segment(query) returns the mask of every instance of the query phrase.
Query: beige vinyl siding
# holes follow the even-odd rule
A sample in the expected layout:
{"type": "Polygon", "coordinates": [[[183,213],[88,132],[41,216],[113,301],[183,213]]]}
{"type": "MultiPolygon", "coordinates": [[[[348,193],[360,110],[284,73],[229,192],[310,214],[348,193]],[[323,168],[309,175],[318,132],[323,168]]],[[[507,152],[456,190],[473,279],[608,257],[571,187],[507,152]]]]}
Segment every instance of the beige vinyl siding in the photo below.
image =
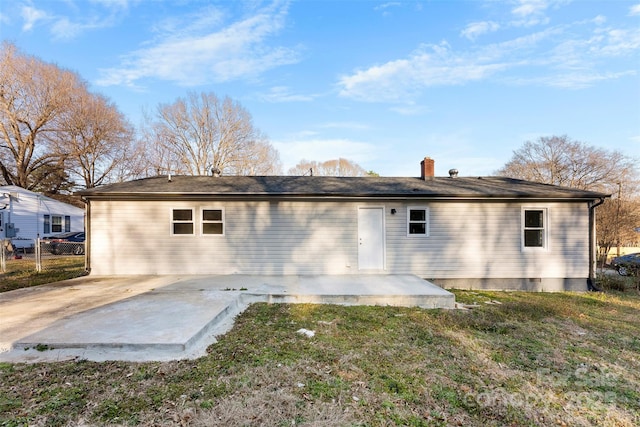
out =
{"type": "Polygon", "coordinates": [[[357,224],[358,206],[384,206],[386,233],[386,274],[411,273],[428,279],[491,278],[582,278],[588,277],[588,209],[586,203],[432,202],[421,200],[409,203],[388,201],[353,202],[313,201],[237,201],[181,201],[177,202],[151,201],[91,201],[91,266],[93,275],[125,274],[359,274],[357,224]],[[547,209],[548,243],[544,250],[522,250],[522,207],[547,209]],[[407,206],[424,206],[429,208],[429,237],[407,236],[407,206]],[[195,235],[182,236],[171,235],[171,209],[195,209],[195,235]],[[224,209],[224,235],[201,235],[200,211],[204,209],[224,209]]]}
{"type": "Polygon", "coordinates": [[[357,245],[356,204],[297,202],[188,202],[163,202],[93,201],[92,205],[91,242],[92,273],[100,275],[125,274],[345,274],[357,268],[357,245]],[[225,236],[201,235],[199,217],[201,208],[222,208],[225,212],[225,236]],[[195,213],[195,235],[170,235],[170,210],[193,208],[195,213]]]}
{"type": "Polygon", "coordinates": [[[430,211],[430,236],[421,238],[406,238],[406,204],[389,205],[388,208],[396,207],[397,213],[387,218],[387,266],[390,271],[408,271],[426,278],[503,278],[588,277],[588,209],[586,203],[494,203],[426,202],[413,204],[428,206],[430,211]],[[548,236],[547,247],[543,249],[522,249],[522,211],[524,207],[547,209],[547,230],[548,236]]]}

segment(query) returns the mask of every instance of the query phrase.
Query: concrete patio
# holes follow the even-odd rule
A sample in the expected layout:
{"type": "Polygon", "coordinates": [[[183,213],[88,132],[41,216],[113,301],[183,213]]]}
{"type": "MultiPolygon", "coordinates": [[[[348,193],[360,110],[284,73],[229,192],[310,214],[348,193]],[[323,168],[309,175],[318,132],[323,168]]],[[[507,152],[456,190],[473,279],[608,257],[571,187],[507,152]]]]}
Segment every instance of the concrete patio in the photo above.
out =
{"type": "Polygon", "coordinates": [[[454,295],[416,276],[406,275],[282,276],[220,275],[216,276],[175,276],[85,277],[42,286],[17,290],[0,294],[0,361],[15,362],[32,362],[81,359],[100,361],[107,360],[149,361],[194,358],[204,355],[208,346],[233,326],[234,318],[250,304],[257,302],[282,303],[320,303],[350,305],[383,305],[449,309],[455,306],[454,295]]]}

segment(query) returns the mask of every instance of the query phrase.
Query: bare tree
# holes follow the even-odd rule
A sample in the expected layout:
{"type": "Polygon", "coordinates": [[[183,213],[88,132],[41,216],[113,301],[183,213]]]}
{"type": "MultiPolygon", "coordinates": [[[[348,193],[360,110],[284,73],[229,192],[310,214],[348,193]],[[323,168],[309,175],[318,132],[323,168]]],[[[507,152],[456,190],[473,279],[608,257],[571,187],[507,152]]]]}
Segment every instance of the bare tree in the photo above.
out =
{"type": "Polygon", "coordinates": [[[621,182],[617,192],[614,193],[611,199],[606,200],[604,204],[598,207],[597,240],[600,251],[601,261],[604,267],[607,256],[613,248],[617,248],[616,255],[620,255],[619,249],[623,246],[638,246],[640,239],[640,234],[638,230],[640,227],[640,197],[628,195],[624,190],[621,182]]]}
{"type": "Polygon", "coordinates": [[[192,175],[208,175],[213,169],[228,175],[250,174],[261,175],[270,174],[279,170],[279,155],[258,129],[254,127],[251,116],[241,105],[227,97],[221,100],[213,93],[189,93],[186,99],[180,98],[173,103],[159,105],[155,121],[150,124],[150,137],[157,145],[157,151],[154,156],[164,164],[156,164],[158,169],[165,169],[168,165],[171,171],[192,175]]]}
{"type": "Polygon", "coordinates": [[[607,254],[612,247],[637,241],[639,236],[635,229],[640,226],[640,184],[638,163],[617,151],[612,152],[596,148],[577,141],[573,141],[565,136],[540,137],[536,142],[527,141],[520,149],[515,151],[511,160],[497,172],[499,175],[586,190],[599,191],[613,195],[611,199],[606,200],[598,209],[597,240],[602,254],[607,254]]]}
{"type": "Polygon", "coordinates": [[[599,190],[611,186],[615,183],[627,180],[631,174],[636,176],[635,163],[621,153],[616,151],[611,152],[590,146],[578,141],[574,141],[565,136],[540,137],[536,142],[527,141],[521,148],[515,151],[511,160],[501,169],[497,171],[498,175],[538,182],[581,189],[599,190]]]}
{"type": "Polygon", "coordinates": [[[81,179],[85,188],[92,188],[98,185],[123,179],[123,166],[128,165],[132,152],[131,146],[134,134],[133,128],[117,108],[102,95],[92,94],[86,91],[79,91],[76,95],[73,102],[61,124],[65,137],[60,145],[61,152],[65,157],[71,172],[81,179]]]}
{"type": "Polygon", "coordinates": [[[157,175],[157,171],[154,173],[149,173],[151,170],[151,164],[147,147],[143,139],[133,139],[126,148],[126,152],[124,154],[125,160],[121,162],[117,162],[111,173],[110,181],[115,182],[122,182],[132,179],[148,177],[157,175]]]}
{"type": "Polygon", "coordinates": [[[4,42],[0,48],[0,172],[6,183],[30,189],[37,187],[40,181],[50,175],[43,171],[60,163],[60,151],[58,147],[61,132],[60,119],[66,113],[74,93],[80,90],[86,90],[84,82],[74,73],[20,52],[12,44],[4,42]]]}
{"type": "Polygon", "coordinates": [[[302,176],[306,175],[325,176],[348,176],[355,177],[372,175],[355,162],[342,158],[321,162],[302,160],[294,167],[289,169],[288,174],[291,175],[298,175],[302,176]]]}
{"type": "Polygon", "coordinates": [[[316,175],[319,169],[317,161],[310,161],[303,158],[297,165],[293,167],[288,170],[288,175],[301,176],[307,176],[316,175]]]}
{"type": "Polygon", "coordinates": [[[257,175],[278,175],[282,174],[282,164],[280,160],[278,151],[272,145],[266,141],[258,141],[250,145],[250,148],[236,161],[234,169],[236,175],[254,176],[257,175]]]}

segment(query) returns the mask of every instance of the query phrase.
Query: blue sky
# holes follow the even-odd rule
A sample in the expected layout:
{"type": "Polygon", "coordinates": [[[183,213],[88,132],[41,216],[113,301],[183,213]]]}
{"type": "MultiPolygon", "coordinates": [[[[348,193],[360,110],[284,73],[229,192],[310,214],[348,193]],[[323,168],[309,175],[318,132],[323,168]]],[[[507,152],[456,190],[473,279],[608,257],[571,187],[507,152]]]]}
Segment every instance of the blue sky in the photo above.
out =
{"type": "Polygon", "coordinates": [[[436,160],[436,175],[446,175],[449,168],[458,168],[462,176],[489,175],[505,164],[525,141],[552,135],[566,135],[589,144],[640,158],[640,2],[619,0],[407,1],[278,1],[24,0],[0,0],[0,35],[27,53],[79,73],[90,85],[91,90],[108,96],[136,127],[141,123],[144,111],[153,112],[159,103],[169,103],[191,91],[212,91],[240,102],[253,115],[254,123],[279,150],[285,171],[303,158],[321,161],[343,156],[385,176],[418,176],[420,159],[428,155],[436,160]]]}

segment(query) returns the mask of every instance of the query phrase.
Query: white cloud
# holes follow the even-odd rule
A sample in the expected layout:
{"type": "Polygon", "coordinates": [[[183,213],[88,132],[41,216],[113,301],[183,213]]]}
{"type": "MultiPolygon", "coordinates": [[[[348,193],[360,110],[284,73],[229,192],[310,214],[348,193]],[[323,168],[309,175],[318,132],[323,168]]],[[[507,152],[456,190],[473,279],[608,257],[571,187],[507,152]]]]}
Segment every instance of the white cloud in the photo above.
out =
{"type": "Polygon", "coordinates": [[[56,20],[51,29],[51,31],[55,38],[60,39],[71,39],[75,37],[90,27],[88,24],[83,24],[71,22],[68,18],[64,17],[56,20]]]}
{"type": "Polygon", "coordinates": [[[631,6],[629,10],[629,16],[636,16],[640,15],[640,4],[636,4],[636,5],[631,6]]]}
{"type": "Polygon", "coordinates": [[[131,3],[136,3],[139,1],[137,0],[132,1],[128,0],[90,0],[91,3],[97,4],[103,7],[113,9],[119,9],[124,10],[128,9],[131,3]]]}
{"type": "Polygon", "coordinates": [[[566,89],[583,89],[589,87],[598,82],[618,79],[627,76],[637,75],[637,72],[631,70],[622,72],[610,72],[602,73],[587,71],[579,71],[563,73],[558,73],[546,76],[536,77],[510,79],[509,81],[514,84],[526,85],[537,84],[535,85],[563,88],[566,89]]]}
{"type": "Polygon", "coordinates": [[[512,9],[512,14],[521,17],[528,17],[534,15],[539,15],[545,12],[549,5],[546,0],[519,0],[517,6],[512,9]]]}
{"type": "Polygon", "coordinates": [[[491,21],[484,21],[482,22],[476,22],[468,24],[465,28],[461,33],[461,36],[468,38],[470,40],[475,40],[479,36],[491,32],[497,31],[501,27],[498,23],[491,21]]]}
{"type": "Polygon", "coordinates": [[[136,86],[141,79],[150,78],[173,81],[184,86],[190,86],[256,76],[265,71],[282,65],[296,63],[298,59],[298,52],[294,49],[280,46],[270,47],[266,42],[269,37],[275,35],[283,28],[288,8],[275,6],[263,9],[254,15],[233,23],[217,31],[203,32],[199,20],[210,20],[208,15],[201,16],[191,27],[191,31],[180,31],[166,35],[152,46],[135,51],[124,57],[122,67],[101,70],[103,76],[97,84],[104,85],[122,85],[136,86]]]}
{"type": "Polygon", "coordinates": [[[509,26],[518,27],[529,27],[537,25],[545,25],[549,23],[550,19],[546,14],[549,9],[555,9],[572,1],[573,0],[519,0],[511,11],[514,18],[509,24],[509,26]]]}
{"type": "Polygon", "coordinates": [[[429,87],[460,85],[499,77],[502,83],[523,85],[527,84],[576,89],[588,87],[601,81],[617,79],[637,74],[635,68],[609,59],[631,57],[640,53],[640,28],[624,29],[602,28],[604,21],[600,16],[592,19],[549,28],[498,43],[476,46],[470,51],[454,50],[447,42],[422,47],[408,57],[396,59],[380,64],[357,70],[340,78],[338,82],[340,96],[368,102],[388,102],[400,105],[398,112],[412,113],[414,101],[429,87]],[[409,110],[404,111],[405,104],[409,110]]]}
{"type": "MultiPolygon", "coordinates": [[[[78,5],[70,1],[63,4],[57,5],[53,12],[40,9],[30,6],[22,6],[20,13],[24,20],[23,31],[30,31],[34,26],[40,22],[46,23],[50,32],[54,39],[71,39],[76,37],[88,30],[106,28],[114,25],[119,21],[119,17],[128,9],[130,2],[126,0],[93,0],[89,3],[96,7],[90,7],[90,11],[86,11],[78,18],[72,19],[65,15],[63,6],[67,6],[73,11],[75,15],[78,15],[78,5]]],[[[45,1],[43,5],[48,4],[45,1]]]]}
{"type": "Polygon", "coordinates": [[[375,8],[374,6],[374,10],[378,11],[387,9],[391,7],[397,7],[401,6],[401,3],[399,2],[388,2],[376,6],[375,8]]]}
{"type": "Polygon", "coordinates": [[[151,30],[156,33],[161,38],[169,38],[188,37],[195,34],[210,32],[215,28],[221,27],[224,23],[225,14],[223,10],[211,6],[206,7],[184,15],[173,14],[154,24],[151,30]]]}
{"type": "Polygon", "coordinates": [[[111,16],[103,18],[99,17],[91,19],[87,21],[72,21],[65,17],[57,17],[51,27],[51,34],[57,39],[64,40],[68,40],[76,38],[86,31],[110,27],[114,25],[116,21],[115,16],[111,16]]]}
{"type": "Polygon", "coordinates": [[[605,16],[601,15],[597,15],[592,21],[594,24],[598,25],[602,25],[607,22],[605,21],[607,20],[605,16]]]}
{"type": "Polygon", "coordinates": [[[374,10],[378,12],[382,12],[383,17],[384,16],[389,16],[390,14],[389,9],[393,7],[400,7],[402,3],[398,2],[388,2],[376,6],[375,8],[374,6],[374,10]]]}
{"type": "Polygon", "coordinates": [[[21,15],[24,20],[24,23],[22,27],[22,31],[30,31],[37,22],[45,19],[49,16],[45,11],[29,6],[23,6],[21,9],[21,15]]]}
{"type": "Polygon", "coordinates": [[[341,87],[340,95],[365,101],[382,101],[407,103],[412,100],[416,92],[432,86],[443,86],[463,84],[470,81],[481,80],[505,68],[505,64],[497,62],[493,63],[487,63],[481,58],[474,58],[454,53],[445,42],[438,45],[425,46],[406,59],[393,60],[384,64],[357,71],[351,75],[342,77],[338,83],[341,87]]]}
{"type": "Polygon", "coordinates": [[[283,86],[277,86],[271,88],[268,93],[262,94],[258,96],[264,101],[273,103],[288,102],[308,102],[313,100],[317,97],[314,95],[306,95],[293,93],[289,87],[283,86]]]}
{"type": "Polygon", "coordinates": [[[608,31],[605,35],[606,36],[599,45],[593,46],[590,53],[605,56],[622,56],[628,54],[632,54],[640,49],[640,29],[628,30],[613,29],[608,31]]]}
{"type": "Polygon", "coordinates": [[[355,130],[359,131],[366,130],[370,130],[371,126],[367,124],[355,122],[328,122],[330,123],[321,124],[320,127],[326,129],[338,129],[355,130]]]}

